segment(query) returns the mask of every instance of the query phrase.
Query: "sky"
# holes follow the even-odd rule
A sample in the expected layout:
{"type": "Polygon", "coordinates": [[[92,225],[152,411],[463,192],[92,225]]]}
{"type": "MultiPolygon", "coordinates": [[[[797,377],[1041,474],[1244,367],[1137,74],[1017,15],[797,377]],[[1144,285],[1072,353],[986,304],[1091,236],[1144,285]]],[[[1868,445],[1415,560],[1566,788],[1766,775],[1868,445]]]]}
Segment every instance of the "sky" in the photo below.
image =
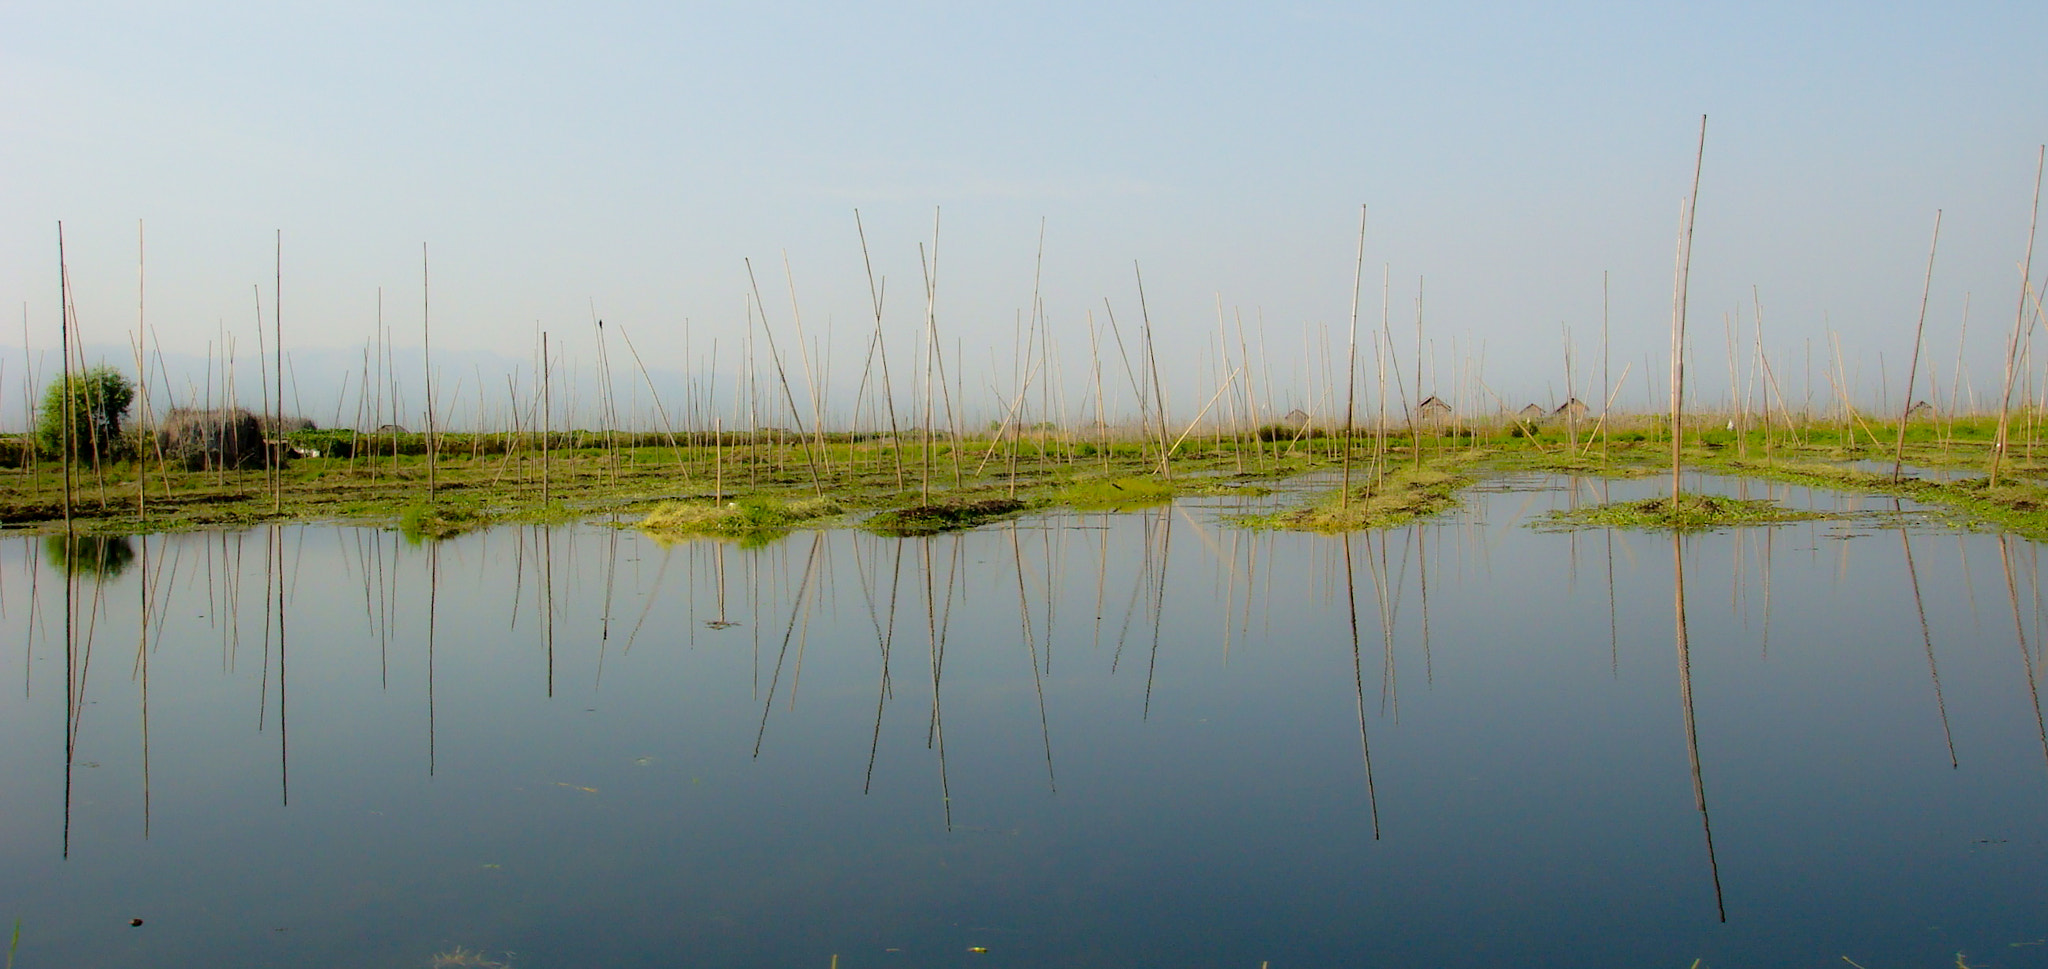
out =
{"type": "MultiPolygon", "coordinates": [[[[1917,397],[1949,394],[1960,349],[1972,394],[1994,398],[2019,299],[2039,144],[2048,140],[2048,4],[623,3],[0,3],[0,308],[0,424],[20,419],[25,360],[48,372],[58,342],[58,222],[84,343],[124,363],[138,322],[138,229],[145,241],[143,320],[184,386],[232,334],[240,363],[253,358],[258,296],[268,319],[282,239],[282,334],[309,412],[334,417],[382,312],[404,373],[430,314],[438,384],[530,380],[536,329],[546,329],[571,372],[598,359],[596,316],[626,334],[657,387],[733,379],[753,288],[793,372],[799,311],[828,399],[850,399],[874,322],[855,209],[884,295],[883,329],[899,382],[919,370],[925,306],[919,246],[937,250],[935,321],[963,393],[986,409],[1017,386],[1019,330],[1038,292],[1058,365],[1044,375],[1076,400],[1090,393],[1090,317],[1132,339],[1149,316],[1172,409],[1189,419],[1219,384],[1218,316],[1244,320],[1251,380],[1278,408],[1327,398],[1349,334],[1361,205],[1366,207],[1360,353],[1370,375],[1384,315],[1398,366],[1412,377],[1420,293],[1426,390],[1486,405],[1563,399],[1568,329],[1579,396],[1600,396],[1603,311],[1619,406],[1646,408],[1664,391],[1677,225],[1707,116],[1688,312],[1698,399],[1726,401],[1732,327],[1749,374],[1758,307],[1780,395],[1822,405],[1835,338],[1859,399],[1897,403],[1905,377],[1937,210],[1942,212],[1917,397]]],[[[1105,382],[1126,376],[1105,348],[1105,382]]]]}

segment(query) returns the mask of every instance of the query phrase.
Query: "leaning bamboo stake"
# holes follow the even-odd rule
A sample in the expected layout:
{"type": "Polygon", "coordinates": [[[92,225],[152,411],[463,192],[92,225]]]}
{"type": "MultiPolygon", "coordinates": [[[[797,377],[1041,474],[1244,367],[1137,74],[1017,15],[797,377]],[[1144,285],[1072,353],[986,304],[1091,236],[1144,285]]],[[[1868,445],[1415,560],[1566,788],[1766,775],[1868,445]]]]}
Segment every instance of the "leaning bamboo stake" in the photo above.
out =
{"type": "Polygon", "coordinates": [[[1696,212],[1697,196],[1703,160],[1706,117],[1702,114],[1692,191],[1687,200],[1681,227],[1681,237],[1678,249],[1672,325],[1671,374],[1671,435],[1672,481],[1670,510],[1675,516],[1681,492],[1683,391],[1684,371],[1683,363],[1690,253],[1696,212]]]}
{"type": "Polygon", "coordinates": [[[422,242],[422,310],[423,355],[426,429],[425,438],[429,485],[429,503],[436,501],[437,485],[437,469],[433,391],[433,373],[431,367],[430,336],[430,297],[427,255],[427,244],[422,242]]]}
{"type": "Polygon", "coordinates": [[[662,421],[671,447],[676,452],[679,466],[682,467],[682,453],[679,442],[676,436],[673,423],[670,419],[646,368],[622,324],[619,329],[622,339],[626,344],[638,370],[649,390],[652,401],[662,421]]]}
{"type": "Polygon", "coordinates": [[[1928,263],[1923,284],[1923,294],[1905,393],[1905,403],[1898,429],[1892,478],[1895,485],[1902,476],[1903,454],[1907,425],[1911,417],[1913,406],[1913,391],[1922,344],[1933,269],[1942,214],[1938,208],[1930,247],[1928,263]]]}
{"type": "Polygon", "coordinates": [[[138,427],[136,508],[138,524],[146,527],[147,463],[148,449],[145,442],[149,441],[148,416],[150,406],[144,348],[146,328],[146,253],[143,221],[138,219],[137,333],[134,348],[134,357],[137,369],[138,427]]]}
{"type": "Polygon", "coordinates": [[[275,363],[273,377],[275,383],[274,408],[275,422],[273,428],[279,438],[278,451],[272,458],[273,468],[273,514],[281,514],[283,467],[286,451],[283,409],[283,381],[284,359],[282,344],[281,315],[281,228],[276,234],[273,314],[275,363]]]}
{"type": "Polygon", "coordinates": [[[788,381],[772,332],[767,323],[765,304],[761,301],[750,260],[745,262],[753,292],[755,305],[762,311],[762,331],[767,338],[772,361],[791,413],[792,420],[796,422],[799,439],[803,441],[805,457],[811,473],[814,489],[819,497],[823,497],[822,484],[816,459],[805,431],[802,418],[788,381]]]}
{"type": "Polygon", "coordinates": [[[66,540],[70,541],[73,513],[73,483],[72,466],[74,446],[72,385],[70,361],[70,290],[62,224],[61,220],[57,223],[60,272],[60,336],[61,426],[62,506],[66,540]]]}
{"type": "Polygon", "coordinates": [[[1167,421],[1167,406],[1156,360],[1155,344],[1139,264],[1134,260],[1134,269],[1141,309],[1141,318],[1143,325],[1143,347],[1150,373],[1150,384],[1156,407],[1158,439],[1162,449],[1160,456],[1161,476],[1170,481],[1172,477],[1170,462],[1171,451],[1166,449],[1167,421]]]}
{"type": "Polygon", "coordinates": [[[793,322],[797,337],[800,359],[803,366],[813,415],[813,430],[819,454],[818,460],[827,474],[831,471],[830,453],[824,438],[824,415],[822,409],[822,391],[820,378],[814,374],[811,355],[805,335],[790,262],[787,251],[783,249],[782,256],[787,286],[792,306],[793,322]]]}
{"type": "Polygon", "coordinates": [[[2025,326],[2027,292],[2031,285],[2031,267],[2036,237],[2043,170],[2044,164],[2048,164],[2048,144],[2037,148],[2037,174],[2030,214],[2030,225],[2027,245],[2021,267],[2022,283],[2013,335],[2007,349],[2003,389],[2000,400],[2000,411],[1993,447],[1991,465],[1988,474],[1988,485],[1996,487],[1999,467],[2007,446],[2014,365],[2017,357],[2020,333],[2025,326]]]}
{"type": "Polygon", "coordinates": [[[874,338],[875,353],[881,358],[882,393],[889,420],[897,490],[901,492],[906,488],[901,449],[901,433],[894,405],[893,392],[888,365],[888,358],[883,333],[883,296],[886,284],[885,278],[882,287],[877,287],[862,223],[857,208],[855,212],[857,232],[860,238],[864,264],[871,293],[871,300],[876,323],[874,338]]]}
{"type": "Polygon", "coordinates": [[[1632,363],[1625,364],[1621,377],[1611,385],[1603,404],[1602,414],[1592,432],[1588,435],[1585,453],[1578,456],[1582,458],[1590,456],[1592,449],[1598,444],[1604,448],[1606,438],[1608,417],[1614,401],[1618,396],[1632,367],[1632,363]]]}
{"type": "Polygon", "coordinates": [[[1172,444],[1170,451],[1178,448],[1199,424],[1202,419],[1227,390],[1233,385],[1243,368],[1240,366],[1229,373],[1209,400],[1195,418],[1172,444]]]}
{"type": "Polygon", "coordinates": [[[1356,360],[1356,339],[1360,292],[1362,281],[1363,254],[1368,210],[1368,205],[1362,204],[1360,225],[1354,273],[1354,280],[1347,345],[1347,383],[1340,497],[1340,511],[1347,511],[1351,490],[1352,442],[1355,414],[1356,360]]]}
{"type": "Polygon", "coordinates": [[[552,419],[551,396],[551,363],[547,330],[541,331],[541,383],[542,397],[540,430],[542,463],[542,505],[545,510],[551,502],[551,433],[552,419]]]}

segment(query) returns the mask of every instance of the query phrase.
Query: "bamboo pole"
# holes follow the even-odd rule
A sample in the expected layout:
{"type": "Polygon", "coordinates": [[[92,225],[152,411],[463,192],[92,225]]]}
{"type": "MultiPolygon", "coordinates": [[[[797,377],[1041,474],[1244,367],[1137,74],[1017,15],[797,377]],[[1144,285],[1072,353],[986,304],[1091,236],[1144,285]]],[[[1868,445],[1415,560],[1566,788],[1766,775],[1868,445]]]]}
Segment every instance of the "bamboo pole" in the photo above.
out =
{"type": "Polygon", "coordinates": [[[1684,378],[1684,347],[1690,259],[1698,190],[1703,162],[1706,115],[1702,114],[1694,180],[1685,206],[1681,227],[1681,236],[1678,248],[1672,326],[1671,375],[1671,438],[1672,479],[1670,511],[1675,516],[1681,494],[1683,390],[1684,378]]]}
{"type": "Polygon", "coordinates": [[[1351,476],[1352,440],[1355,415],[1356,359],[1356,339],[1360,292],[1362,284],[1363,250],[1367,223],[1368,205],[1362,204],[1354,277],[1347,347],[1347,384],[1340,498],[1340,511],[1347,511],[1351,490],[1351,476]]]}
{"type": "Polygon", "coordinates": [[[1938,209],[1935,221],[1924,282],[1922,299],[1905,393],[1905,403],[1898,429],[1892,478],[1895,485],[1902,476],[1903,454],[1907,425],[1911,417],[1913,408],[1913,392],[1923,340],[1927,309],[1931,288],[1931,281],[1942,216],[1942,211],[1938,209]]]}
{"type": "Polygon", "coordinates": [[[437,448],[435,438],[435,420],[433,394],[433,374],[431,366],[430,333],[430,297],[427,243],[422,242],[422,317],[424,384],[426,430],[425,437],[430,504],[437,499],[437,448]]]}
{"type": "Polygon", "coordinates": [[[1999,467],[2007,447],[2013,374],[2022,330],[2025,326],[2028,290],[2031,286],[2031,267],[2034,252],[2044,165],[2048,165],[2048,145],[2037,147],[2037,173],[2031,208],[2028,239],[2021,267],[2022,283],[2013,334],[2007,349],[2003,390],[2001,394],[1999,418],[1994,441],[1991,464],[1988,474],[1988,485],[1995,487],[1998,480],[1999,467]]]}

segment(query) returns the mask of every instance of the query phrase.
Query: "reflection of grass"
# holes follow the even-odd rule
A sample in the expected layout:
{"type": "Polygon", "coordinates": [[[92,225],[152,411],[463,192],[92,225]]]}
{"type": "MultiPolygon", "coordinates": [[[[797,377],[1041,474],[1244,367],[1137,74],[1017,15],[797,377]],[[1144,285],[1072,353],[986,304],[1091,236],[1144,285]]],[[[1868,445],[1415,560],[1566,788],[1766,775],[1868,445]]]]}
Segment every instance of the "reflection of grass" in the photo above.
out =
{"type": "Polygon", "coordinates": [[[1347,502],[1335,493],[1310,506],[1290,509],[1266,515],[1247,516],[1237,520],[1247,527],[1305,531],[1336,532],[1393,527],[1443,512],[1457,505],[1456,492],[1473,481],[1464,475],[1428,467],[1406,468],[1388,473],[1378,484],[1355,488],[1347,502]]]}
{"type": "Polygon", "coordinates": [[[1537,522],[1537,527],[1552,530],[1604,527],[1643,530],[1703,531],[1729,527],[1769,525],[1834,517],[1820,512],[1791,509],[1765,499],[1741,499],[1705,494],[1683,494],[1674,507],[1670,497],[1663,497],[1590,506],[1572,510],[1553,511],[1537,522]]]}
{"type": "Polygon", "coordinates": [[[120,575],[132,563],[135,553],[129,538],[120,536],[51,535],[45,539],[46,553],[69,574],[88,574],[112,577],[120,575]]]}
{"type": "Polygon", "coordinates": [[[429,962],[430,969],[510,969],[509,963],[500,962],[489,959],[481,951],[468,950],[460,945],[451,950],[433,955],[429,962]]]}
{"type": "Polygon", "coordinates": [[[992,497],[972,500],[957,500],[890,510],[871,517],[865,524],[867,528],[880,534],[899,537],[936,534],[941,532],[968,529],[1023,510],[1028,506],[1026,502],[1010,498],[992,497]]]}
{"type": "Polygon", "coordinates": [[[744,542],[774,537],[804,522],[841,514],[844,510],[836,501],[824,498],[785,500],[751,497],[721,504],[709,502],[664,502],[649,512],[639,524],[640,529],[654,534],[705,535],[738,538],[744,542]]]}

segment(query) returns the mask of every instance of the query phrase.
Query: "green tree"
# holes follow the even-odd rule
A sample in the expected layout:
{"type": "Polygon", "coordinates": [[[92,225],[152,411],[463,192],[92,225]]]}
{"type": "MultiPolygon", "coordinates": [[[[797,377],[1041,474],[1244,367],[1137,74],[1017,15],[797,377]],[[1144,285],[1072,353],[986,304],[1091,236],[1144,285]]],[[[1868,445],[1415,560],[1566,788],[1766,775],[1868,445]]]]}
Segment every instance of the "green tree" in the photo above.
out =
{"type": "MultiPolygon", "coordinates": [[[[103,456],[114,452],[119,447],[122,419],[133,400],[133,387],[121,372],[103,364],[72,375],[69,381],[72,451],[76,455],[97,452],[103,456]]],[[[60,378],[46,388],[37,422],[37,440],[44,453],[58,455],[64,451],[66,401],[66,382],[60,378]]]]}

